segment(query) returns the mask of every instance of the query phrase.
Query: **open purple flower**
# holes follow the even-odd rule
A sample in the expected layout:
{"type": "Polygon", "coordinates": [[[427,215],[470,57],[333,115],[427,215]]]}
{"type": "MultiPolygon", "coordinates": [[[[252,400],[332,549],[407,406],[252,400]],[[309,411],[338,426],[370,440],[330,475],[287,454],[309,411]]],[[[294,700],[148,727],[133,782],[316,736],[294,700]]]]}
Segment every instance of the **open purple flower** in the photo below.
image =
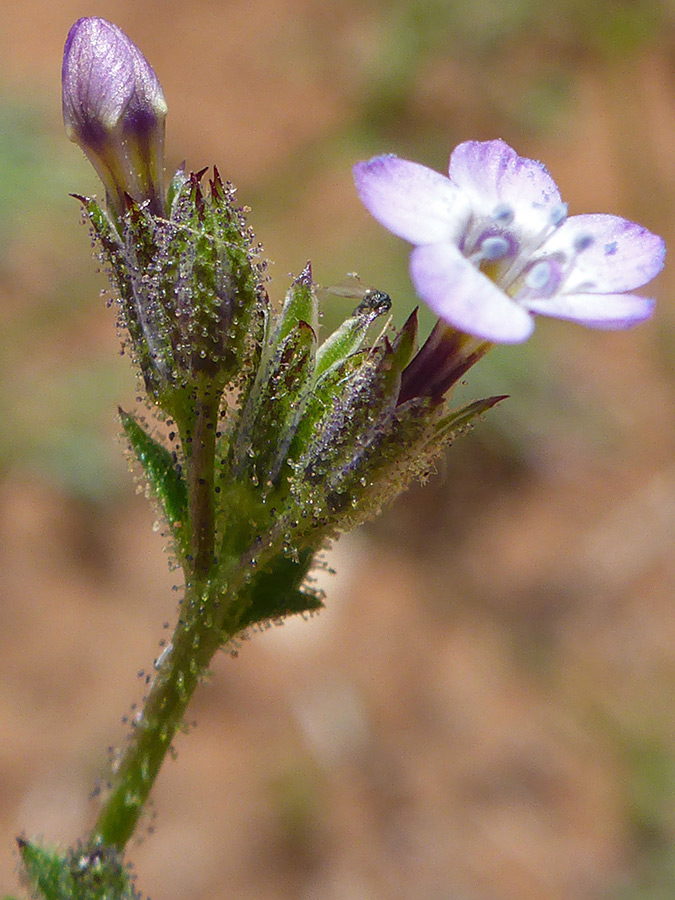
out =
{"type": "Polygon", "coordinates": [[[600,214],[569,216],[552,177],[541,163],[520,157],[502,140],[462,143],[452,152],[448,177],[418,164],[388,154],[354,166],[354,176],[360,198],[372,215],[392,232],[415,245],[410,260],[411,277],[417,293],[442,320],[464,332],[491,342],[514,343],[525,341],[533,332],[535,313],[573,320],[594,328],[623,329],[647,319],[653,310],[653,300],[626,293],[644,285],[662,269],[665,252],[664,240],[638,225],[616,216],[600,214]]]}
{"type": "Polygon", "coordinates": [[[139,49],[117,26],[102,18],[86,17],[78,20],[71,28],[65,44],[62,71],[63,119],[68,136],[83,149],[105,185],[109,203],[119,216],[124,212],[124,193],[139,201],[149,201],[151,212],[161,215],[164,208],[163,185],[163,152],[165,121],[167,106],[156,74],[139,49]]]}

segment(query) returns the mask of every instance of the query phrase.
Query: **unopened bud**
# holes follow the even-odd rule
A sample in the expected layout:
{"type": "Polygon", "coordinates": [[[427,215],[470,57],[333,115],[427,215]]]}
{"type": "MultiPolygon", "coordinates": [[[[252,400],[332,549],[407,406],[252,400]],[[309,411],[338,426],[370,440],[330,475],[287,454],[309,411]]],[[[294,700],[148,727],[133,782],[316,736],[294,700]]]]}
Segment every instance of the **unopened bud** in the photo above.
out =
{"type": "Polygon", "coordinates": [[[69,138],[80,146],[96,170],[106,189],[108,202],[119,218],[125,212],[125,193],[138,202],[149,201],[149,210],[156,215],[164,215],[163,150],[167,107],[157,75],[136,45],[115,25],[101,18],[80,18],[71,28],[65,44],[62,71],[62,91],[64,124],[69,138]]]}

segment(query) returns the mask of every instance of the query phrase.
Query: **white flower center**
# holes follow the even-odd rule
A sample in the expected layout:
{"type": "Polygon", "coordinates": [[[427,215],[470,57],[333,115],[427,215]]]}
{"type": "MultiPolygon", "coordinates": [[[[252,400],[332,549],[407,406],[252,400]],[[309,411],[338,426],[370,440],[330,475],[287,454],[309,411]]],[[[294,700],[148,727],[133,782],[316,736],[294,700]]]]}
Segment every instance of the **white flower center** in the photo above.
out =
{"type": "Polygon", "coordinates": [[[538,231],[518,226],[516,211],[507,204],[499,204],[489,216],[475,216],[469,224],[460,247],[469,260],[514,300],[527,305],[527,299],[550,298],[562,291],[581,253],[593,244],[593,235],[585,233],[577,234],[568,248],[545,254],[545,245],[551,236],[567,219],[567,205],[561,202],[551,209],[544,225],[538,231]]]}

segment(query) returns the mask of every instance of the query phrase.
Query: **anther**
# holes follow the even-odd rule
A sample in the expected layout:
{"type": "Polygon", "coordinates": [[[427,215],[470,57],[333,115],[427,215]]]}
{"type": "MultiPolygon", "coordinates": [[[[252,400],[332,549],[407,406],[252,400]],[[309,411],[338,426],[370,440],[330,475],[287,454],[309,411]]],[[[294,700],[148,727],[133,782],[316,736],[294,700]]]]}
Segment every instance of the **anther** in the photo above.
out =
{"type": "Polygon", "coordinates": [[[526,274],[525,279],[526,286],[534,291],[540,292],[549,282],[551,275],[551,264],[546,260],[542,260],[534,264],[526,274]]]}
{"type": "Polygon", "coordinates": [[[552,208],[549,214],[549,223],[555,228],[559,227],[566,219],[568,214],[568,206],[566,203],[562,202],[552,208]]]}
{"type": "Polygon", "coordinates": [[[492,236],[484,239],[480,246],[480,253],[481,257],[484,261],[491,262],[501,259],[508,255],[511,248],[509,241],[502,237],[496,236],[492,236]]]}
{"type": "Polygon", "coordinates": [[[514,221],[514,211],[512,207],[505,203],[499,203],[492,212],[492,218],[502,226],[508,226],[514,221]]]}
{"type": "Polygon", "coordinates": [[[573,245],[574,250],[578,253],[582,252],[590,247],[594,242],[594,236],[588,233],[580,233],[574,238],[573,245]]]}

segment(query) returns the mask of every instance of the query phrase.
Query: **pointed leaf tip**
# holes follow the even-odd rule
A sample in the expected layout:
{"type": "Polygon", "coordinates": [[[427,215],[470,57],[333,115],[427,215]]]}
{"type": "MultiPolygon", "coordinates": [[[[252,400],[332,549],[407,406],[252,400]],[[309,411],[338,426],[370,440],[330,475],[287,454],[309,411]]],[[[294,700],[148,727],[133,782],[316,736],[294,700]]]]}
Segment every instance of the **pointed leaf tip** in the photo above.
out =
{"type": "Polygon", "coordinates": [[[475,401],[450,414],[444,421],[442,427],[443,432],[456,431],[465,428],[469,425],[477,418],[501,402],[509,397],[509,395],[497,395],[492,397],[475,401]]]}
{"type": "Polygon", "coordinates": [[[192,184],[196,186],[200,184],[201,180],[210,167],[206,166],[195,172],[191,172],[189,178],[192,184]]]}
{"type": "Polygon", "coordinates": [[[302,271],[297,277],[294,281],[293,284],[297,285],[308,286],[308,287],[312,285],[312,272],[311,261],[308,261],[302,271]]]}

